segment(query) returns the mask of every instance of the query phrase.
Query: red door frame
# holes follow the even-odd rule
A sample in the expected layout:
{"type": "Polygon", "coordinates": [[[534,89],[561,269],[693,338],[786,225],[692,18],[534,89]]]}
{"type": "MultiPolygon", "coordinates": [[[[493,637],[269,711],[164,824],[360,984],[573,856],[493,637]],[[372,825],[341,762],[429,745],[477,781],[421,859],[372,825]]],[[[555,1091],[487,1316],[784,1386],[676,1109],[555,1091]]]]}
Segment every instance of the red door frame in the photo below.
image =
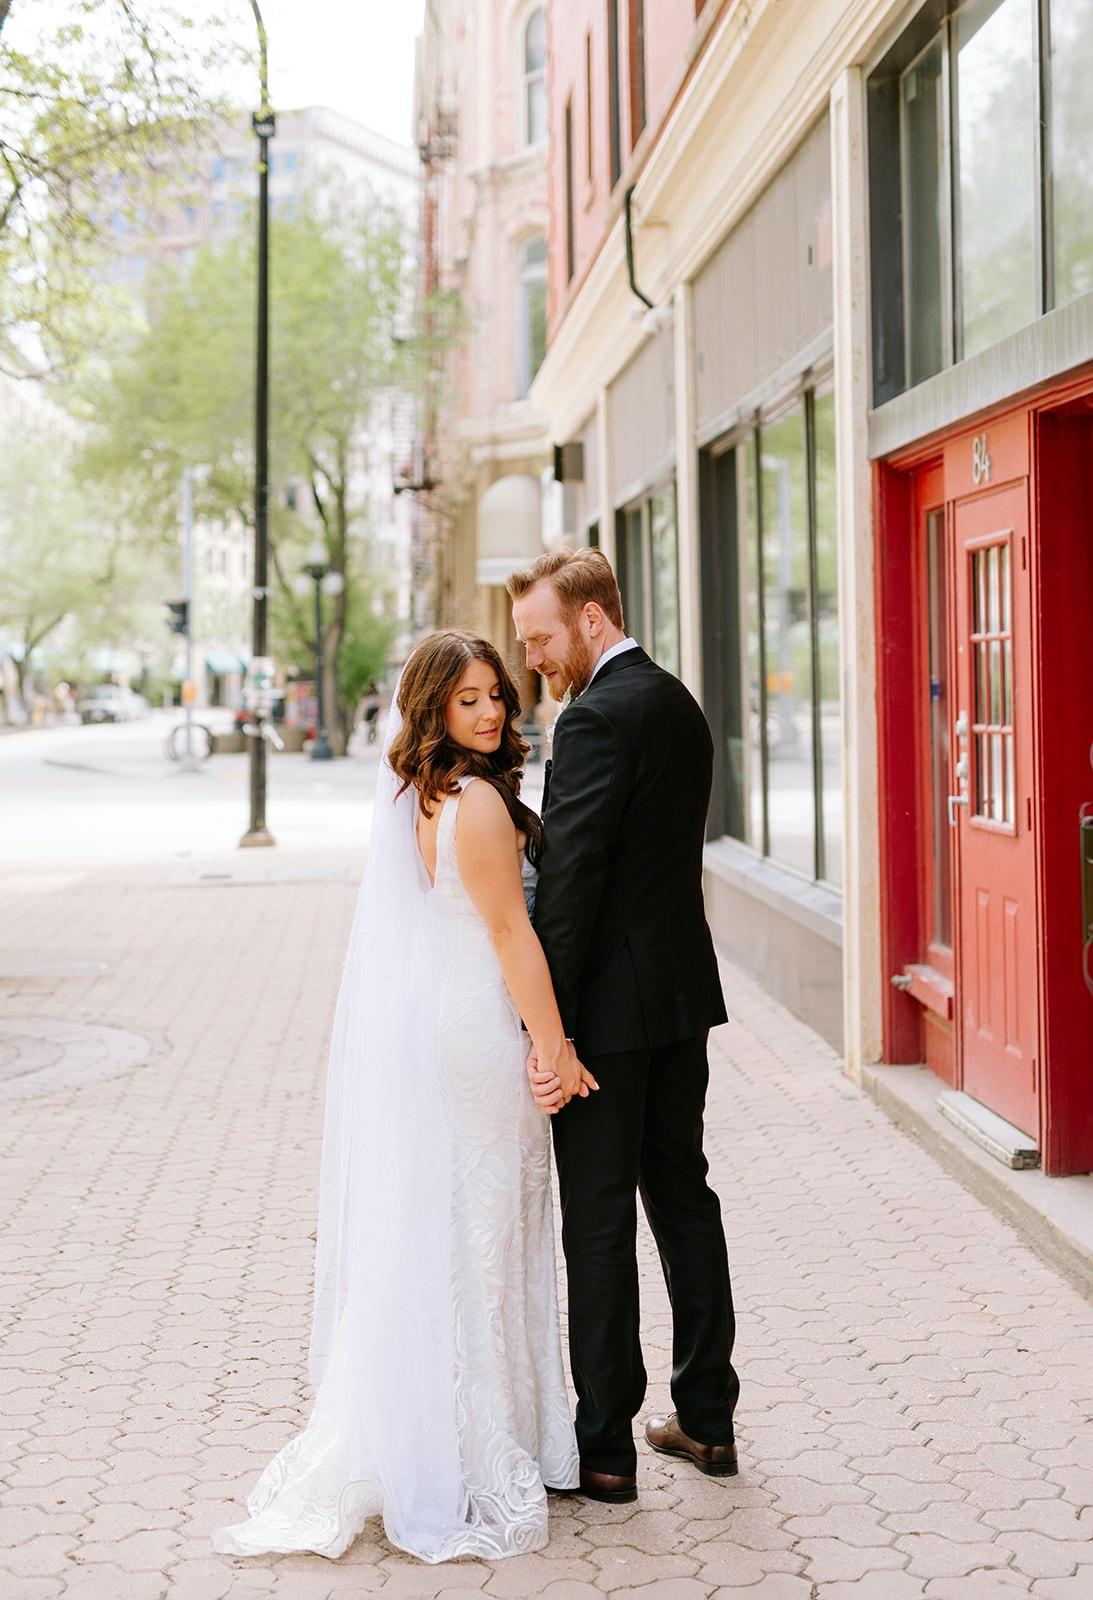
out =
{"type": "Polygon", "coordinates": [[[1084,988],[1077,949],[1080,915],[1076,813],[1080,798],[1093,799],[1093,544],[1087,531],[1093,522],[1093,371],[1061,384],[1003,413],[1001,407],[874,466],[878,751],[884,1058],[891,1063],[923,1061],[930,1014],[921,997],[889,985],[890,976],[919,968],[926,947],[923,881],[930,864],[921,801],[921,705],[916,689],[923,659],[919,606],[910,602],[921,580],[915,479],[932,464],[944,471],[946,505],[971,492],[972,440],[987,429],[996,462],[991,485],[1027,476],[1030,501],[1034,758],[1033,809],[1039,880],[1037,899],[1041,1156],[1045,1172],[1058,1174],[1093,1171],[1093,999],[1084,988]]]}

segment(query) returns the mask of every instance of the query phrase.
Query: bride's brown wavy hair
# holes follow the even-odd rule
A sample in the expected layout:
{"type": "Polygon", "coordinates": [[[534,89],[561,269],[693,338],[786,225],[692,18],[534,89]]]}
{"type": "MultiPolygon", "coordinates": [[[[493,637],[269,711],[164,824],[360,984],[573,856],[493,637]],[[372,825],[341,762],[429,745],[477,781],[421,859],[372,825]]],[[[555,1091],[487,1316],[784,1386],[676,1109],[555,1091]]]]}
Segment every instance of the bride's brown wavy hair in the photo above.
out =
{"type": "Polygon", "coordinates": [[[423,815],[430,816],[439,800],[458,792],[458,779],[472,775],[486,780],[498,791],[516,828],[526,835],[528,859],[538,864],[542,835],[541,818],[519,799],[524,760],[531,747],[519,731],[520,700],[514,681],[492,643],[463,630],[442,630],[424,637],[412,652],[405,665],[398,692],[398,707],[403,723],[387,751],[387,761],[401,782],[400,795],[415,787],[423,815]],[[448,737],[445,708],[471,661],[482,661],[495,671],[506,711],[501,740],[496,752],[487,754],[464,748],[448,737]]]}

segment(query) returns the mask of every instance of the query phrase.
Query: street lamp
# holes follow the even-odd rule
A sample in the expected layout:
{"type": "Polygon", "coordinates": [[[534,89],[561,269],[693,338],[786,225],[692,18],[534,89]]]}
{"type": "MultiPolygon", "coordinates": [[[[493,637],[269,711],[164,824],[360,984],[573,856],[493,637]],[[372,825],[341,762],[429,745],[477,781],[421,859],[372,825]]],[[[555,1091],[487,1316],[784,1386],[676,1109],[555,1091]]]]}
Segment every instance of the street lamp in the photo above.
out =
{"type": "Polygon", "coordinates": [[[257,0],[250,0],[259,37],[260,107],[251,120],[259,145],[259,199],[258,208],[256,410],[255,519],[252,644],[252,671],[256,680],[250,740],[250,817],[248,831],[240,841],[242,847],[274,845],[266,824],[266,756],[265,727],[267,712],[268,683],[272,669],[267,659],[268,551],[268,364],[268,236],[269,232],[268,145],[275,132],[275,117],[269,101],[267,36],[257,0]]]}
{"type": "Polygon", "coordinates": [[[323,689],[322,593],[334,596],[341,593],[344,587],[344,579],[341,573],[331,570],[326,548],[320,540],[314,540],[309,547],[299,582],[301,592],[306,593],[308,579],[314,586],[315,630],[316,731],[310,759],[323,761],[332,759],[333,753],[327,741],[323,689]]]}

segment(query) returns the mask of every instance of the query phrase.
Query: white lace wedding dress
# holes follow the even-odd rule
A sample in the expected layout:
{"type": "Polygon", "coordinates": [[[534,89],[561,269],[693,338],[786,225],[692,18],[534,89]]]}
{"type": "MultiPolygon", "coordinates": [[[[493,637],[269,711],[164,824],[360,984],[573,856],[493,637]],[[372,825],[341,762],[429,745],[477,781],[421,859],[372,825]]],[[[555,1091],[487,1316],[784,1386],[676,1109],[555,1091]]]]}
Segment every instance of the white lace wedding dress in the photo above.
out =
{"type": "MultiPolygon", "coordinates": [[[[450,1236],[440,1254],[450,1272],[450,1342],[419,1337],[410,1375],[391,1373],[392,1384],[406,1383],[401,1407],[424,1405],[430,1391],[452,1402],[453,1483],[438,1490],[435,1479],[444,1477],[444,1416],[437,1416],[437,1460],[429,1460],[429,1418],[407,1416],[404,1440],[369,1436],[398,1429],[400,1410],[386,1406],[380,1373],[370,1405],[354,1375],[362,1353],[352,1347],[353,1301],[338,1320],[310,1421],[266,1469],[248,1500],[249,1521],[215,1535],[216,1549],[236,1556],[303,1550],[334,1558],[348,1548],[369,1515],[383,1512],[389,1538],[429,1562],[469,1556],[493,1559],[539,1549],[547,1542],[546,1486],[574,1488],[580,1474],[560,1351],[547,1118],[534,1107],[525,1073],[527,1043],[486,928],[459,876],[454,840],[460,795],[445,801],[438,825],[435,885],[424,889],[440,981],[436,1058],[440,1111],[450,1146],[450,1236]]],[[[384,1314],[382,1306],[359,1309],[356,1327],[384,1314]]],[[[408,1343],[424,1331],[406,1326],[408,1343]]],[[[525,865],[525,885],[533,883],[534,871],[525,865]]],[[[408,1253],[421,1242],[405,1239],[408,1253]]]]}

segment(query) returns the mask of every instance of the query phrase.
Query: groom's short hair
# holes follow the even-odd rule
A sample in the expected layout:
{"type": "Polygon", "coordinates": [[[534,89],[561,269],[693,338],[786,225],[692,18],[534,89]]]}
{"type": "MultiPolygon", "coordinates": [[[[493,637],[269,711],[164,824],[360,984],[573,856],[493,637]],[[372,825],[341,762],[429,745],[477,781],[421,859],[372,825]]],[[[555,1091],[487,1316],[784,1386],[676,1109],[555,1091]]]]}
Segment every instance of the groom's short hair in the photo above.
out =
{"type": "Polygon", "coordinates": [[[597,604],[616,628],[623,629],[623,610],[619,586],[611,566],[605,555],[597,549],[586,548],[578,550],[567,549],[542,555],[527,569],[510,574],[506,587],[511,601],[519,600],[541,581],[549,581],[557,595],[563,620],[569,625],[588,602],[597,604]]]}

